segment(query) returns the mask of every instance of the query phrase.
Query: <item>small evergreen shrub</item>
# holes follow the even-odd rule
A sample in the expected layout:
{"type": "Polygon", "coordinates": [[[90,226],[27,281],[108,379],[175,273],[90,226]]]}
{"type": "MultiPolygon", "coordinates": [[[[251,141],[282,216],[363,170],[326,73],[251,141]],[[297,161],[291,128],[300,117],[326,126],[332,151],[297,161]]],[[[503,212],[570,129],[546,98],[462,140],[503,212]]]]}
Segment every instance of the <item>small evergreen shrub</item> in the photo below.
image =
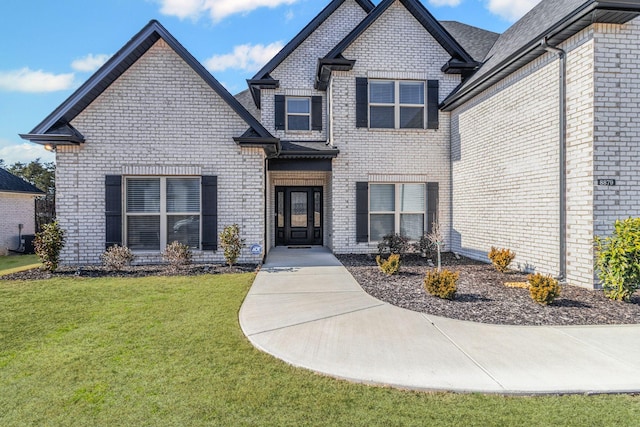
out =
{"type": "Polygon", "coordinates": [[[507,271],[508,267],[515,257],[517,255],[509,249],[499,249],[492,247],[488,255],[489,259],[493,262],[492,263],[498,272],[504,273],[507,271]]]}
{"type": "Polygon", "coordinates": [[[560,295],[561,291],[558,281],[550,276],[546,276],[539,273],[528,275],[530,295],[532,299],[539,304],[546,305],[550,304],[560,295]]]}
{"type": "Polygon", "coordinates": [[[382,241],[378,245],[378,251],[379,255],[387,254],[397,254],[402,255],[406,253],[410,247],[409,240],[407,237],[401,235],[396,233],[397,234],[390,234],[383,236],[382,241]]]}
{"type": "Polygon", "coordinates": [[[35,251],[42,263],[45,269],[52,272],[57,269],[59,261],[60,253],[65,243],[65,232],[60,227],[57,221],[50,223],[42,226],[42,231],[36,234],[34,241],[34,245],[35,251]]]}
{"type": "Polygon", "coordinates": [[[391,254],[387,260],[384,260],[379,254],[376,258],[376,262],[380,268],[383,273],[390,276],[398,273],[400,269],[401,262],[399,254],[391,254]]]}
{"type": "Polygon", "coordinates": [[[429,239],[427,234],[423,234],[419,240],[412,245],[415,252],[429,256],[434,250],[432,243],[429,239]]]}
{"type": "Polygon", "coordinates": [[[110,247],[103,253],[101,257],[104,265],[107,269],[119,271],[128,266],[129,266],[134,259],[135,258],[132,252],[128,247],[124,246],[115,245],[110,247]]]}
{"type": "Polygon", "coordinates": [[[454,300],[457,289],[457,281],[459,277],[459,273],[449,271],[449,270],[444,269],[439,271],[435,270],[428,271],[424,280],[425,290],[432,295],[443,299],[454,300]]]}
{"type": "Polygon", "coordinates": [[[223,231],[220,235],[220,244],[224,251],[224,256],[227,263],[230,267],[235,264],[240,256],[242,248],[244,245],[244,239],[240,239],[240,230],[238,224],[234,224],[224,228],[223,231]]]}
{"type": "Polygon", "coordinates": [[[165,250],[162,255],[164,260],[169,263],[171,267],[176,268],[182,266],[191,265],[192,253],[188,245],[175,241],[166,246],[165,250]]]}
{"type": "Polygon", "coordinates": [[[612,300],[629,302],[632,296],[640,286],[640,218],[629,218],[622,221],[615,221],[613,236],[604,239],[596,238],[595,244],[597,253],[596,262],[599,277],[602,282],[605,295],[612,300]]]}

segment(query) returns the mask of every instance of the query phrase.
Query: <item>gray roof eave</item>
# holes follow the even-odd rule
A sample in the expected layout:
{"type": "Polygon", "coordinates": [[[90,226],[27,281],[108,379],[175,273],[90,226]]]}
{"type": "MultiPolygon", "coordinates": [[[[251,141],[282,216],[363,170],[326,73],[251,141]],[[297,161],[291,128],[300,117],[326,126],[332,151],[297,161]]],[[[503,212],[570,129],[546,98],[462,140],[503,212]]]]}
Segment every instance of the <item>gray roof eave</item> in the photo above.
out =
{"type": "Polygon", "coordinates": [[[627,13],[624,23],[640,14],[640,2],[632,0],[616,2],[600,2],[593,0],[586,3],[571,14],[563,18],[540,33],[526,44],[484,73],[483,77],[467,85],[463,84],[442,102],[441,107],[442,111],[451,111],[508,75],[547,52],[541,42],[546,39],[550,45],[558,45],[594,23],[606,21],[598,21],[597,11],[618,11],[627,13]]]}

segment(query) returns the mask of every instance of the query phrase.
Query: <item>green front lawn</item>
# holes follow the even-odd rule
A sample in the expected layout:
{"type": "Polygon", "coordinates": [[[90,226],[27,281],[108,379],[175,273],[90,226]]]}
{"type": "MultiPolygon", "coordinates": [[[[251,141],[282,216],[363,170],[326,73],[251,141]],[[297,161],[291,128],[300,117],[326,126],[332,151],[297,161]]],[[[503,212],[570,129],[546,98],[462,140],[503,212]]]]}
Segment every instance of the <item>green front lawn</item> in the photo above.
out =
{"type": "Polygon", "coordinates": [[[13,255],[9,256],[0,256],[0,276],[30,269],[39,267],[41,264],[37,256],[35,255],[13,255]]]}
{"type": "Polygon", "coordinates": [[[462,426],[537,426],[560,425],[587,426],[640,426],[640,396],[578,396],[527,398],[492,396],[418,393],[365,386],[324,377],[289,366],[253,348],[239,329],[237,313],[254,276],[246,274],[134,279],[59,279],[25,282],[0,280],[0,426],[44,425],[61,426],[188,426],[192,425],[355,426],[418,426],[439,425],[462,426]]]}

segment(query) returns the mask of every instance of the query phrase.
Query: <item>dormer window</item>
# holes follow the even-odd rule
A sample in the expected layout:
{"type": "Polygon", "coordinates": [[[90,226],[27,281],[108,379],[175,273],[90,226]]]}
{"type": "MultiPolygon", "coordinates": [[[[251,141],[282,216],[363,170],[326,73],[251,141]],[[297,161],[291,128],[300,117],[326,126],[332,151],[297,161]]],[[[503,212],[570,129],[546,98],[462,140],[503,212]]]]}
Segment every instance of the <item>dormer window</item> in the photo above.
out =
{"type": "Polygon", "coordinates": [[[424,129],[425,117],[425,81],[400,81],[378,80],[369,80],[369,128],[408,129],[424,129]]]}

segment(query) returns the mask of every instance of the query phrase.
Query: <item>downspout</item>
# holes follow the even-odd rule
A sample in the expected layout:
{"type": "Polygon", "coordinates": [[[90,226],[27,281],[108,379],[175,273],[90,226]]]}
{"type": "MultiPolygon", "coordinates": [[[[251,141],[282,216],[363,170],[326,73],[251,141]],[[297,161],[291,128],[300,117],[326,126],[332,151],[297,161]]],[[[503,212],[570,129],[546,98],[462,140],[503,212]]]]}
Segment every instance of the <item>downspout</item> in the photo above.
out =
{"type": "Polygon", "coordinates": [[[567,188],[566,147],[567,133],[567,110],[566,103],[567,81],[567,53],[562,49],[549,45],[545,37],[541,43],[542,47],[549,52],[553,52],[557,54],[560,61],[560,65],[559,122],[560,135],[559,136],[559,267],[558,280],[563,282],[566,281],[567,241],[567,210],[566,206],[567,188]]]}

